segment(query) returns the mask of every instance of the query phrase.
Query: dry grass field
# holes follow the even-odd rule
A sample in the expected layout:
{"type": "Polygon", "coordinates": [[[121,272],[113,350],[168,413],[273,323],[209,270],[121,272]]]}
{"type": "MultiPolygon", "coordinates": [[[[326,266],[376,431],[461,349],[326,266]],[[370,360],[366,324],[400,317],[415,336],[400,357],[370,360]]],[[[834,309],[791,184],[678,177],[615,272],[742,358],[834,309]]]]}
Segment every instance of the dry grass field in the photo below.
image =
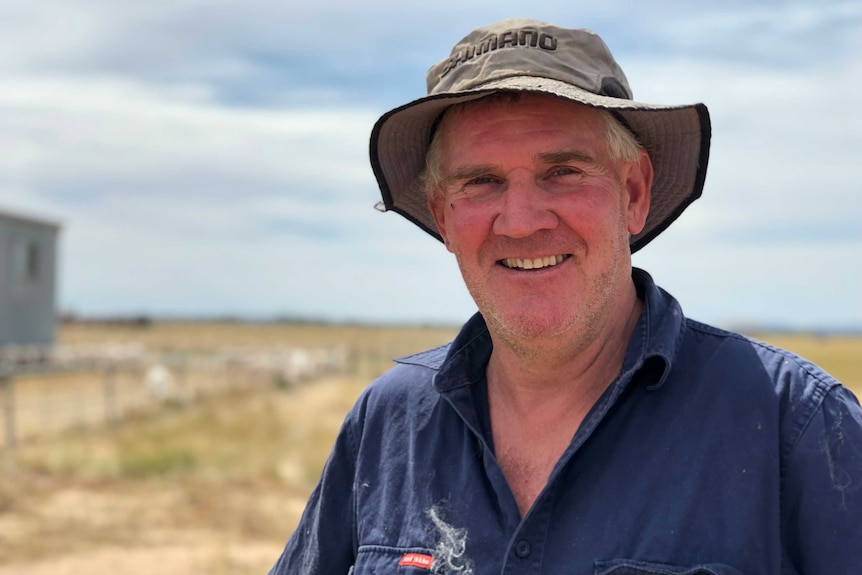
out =
{"type": "MultiPolygon", "coordinates": [[[[24,437],[15,450],[0,453],[0,575],[81,574],[172,574],[205,573],[216,575],[266,573],[281,551],[322,468],[335,435],[347,410],[367,383],[391,365],[391,358],[445,343],[455,334],[455,329],[376,328],[351,326],[215,323],[162,323],[149,326],[74,324],[63,325],[59,335],[60,344],[134,343],[176,355],[203,355],[228,346],[244,351],[281,345],[303,347],[343,346],[348,352],[344,373],[296,386],[265,385],[208,397],[190,405],[168,404],[162,409],[108,425],[24,437]]],[[[98,393],[102,376],[94,372],[89,382],[86,374],[28,376],[21,384],[34,389],[63,387],[98,393]]],[[[39,421],[53,417],[50,411],[39,415],[39,421]]]]}
{"type": "MultiPolygon", "coordinates": [[[[76,324],[64,325],[59,336],[63,343],[133,342],[179,353],[205,353],[209,349],[227,345],[250,348],[277,343],[311,346],[344,345],[351,359],[344,373],[296,386],[271,385],[211,396],[190,405],[168,404],[159,411],[132,417],[114,425],[80,429],[30,438],[0,456],[0,575],[137,574],[184,575],[188,573],[239,575],[267,572],[286,541],[318,476],[344,414],[367,383],[390,365],[389,358],[437,345],[452,338],[455,329],[377,328],[356,326],[208,324],[168,323],[144,327],[76,324]]],[[[758,338],[786,347],[822,365],[862,395],[862,338],[756,334],[758,338]]]]}

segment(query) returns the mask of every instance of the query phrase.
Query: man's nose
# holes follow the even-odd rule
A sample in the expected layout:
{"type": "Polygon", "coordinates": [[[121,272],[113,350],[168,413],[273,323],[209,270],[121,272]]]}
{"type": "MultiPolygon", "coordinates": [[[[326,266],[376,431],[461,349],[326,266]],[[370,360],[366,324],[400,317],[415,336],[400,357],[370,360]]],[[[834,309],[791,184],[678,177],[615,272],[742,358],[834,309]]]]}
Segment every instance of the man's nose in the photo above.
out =
{"type": "Polygon", "coordinates": [[[499,212],[496,216],[492,229],[495,234],[516,238],[522,238],[527,237],[538,231],[552,229],[558,225],[558,219],[548,203],[548,193],[542,190],[536,183],[532,175],[521,174],[517,177],[511,177],[503,194],[499,212]]]}

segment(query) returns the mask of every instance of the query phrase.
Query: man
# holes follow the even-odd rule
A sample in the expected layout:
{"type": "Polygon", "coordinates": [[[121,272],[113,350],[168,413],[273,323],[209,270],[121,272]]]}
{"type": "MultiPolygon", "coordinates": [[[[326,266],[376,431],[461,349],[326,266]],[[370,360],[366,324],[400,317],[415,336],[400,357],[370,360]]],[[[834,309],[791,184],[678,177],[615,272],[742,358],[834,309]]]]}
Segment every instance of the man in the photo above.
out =
{"type": "Polygon", "coordinates": [[[701,193],[707,164],[710,124],[705,106],[654,106],[633,102],[625,76],[597,35],[529,20],[510,20],[471,32],[428,75],[429,96],[385,114],[372,131],[371,158],[387,209],[396,210],[442,240],[455,257],[479,310],[450,345],[406,358],[367,389],[348,416],[319,483],[273,574],[417,573],[460,574],[862,574],[862,409],[849,391],[815,366],[789,353],[686,319],[676,301],[631,264],[631,254],[660,233],[701,193]]]}

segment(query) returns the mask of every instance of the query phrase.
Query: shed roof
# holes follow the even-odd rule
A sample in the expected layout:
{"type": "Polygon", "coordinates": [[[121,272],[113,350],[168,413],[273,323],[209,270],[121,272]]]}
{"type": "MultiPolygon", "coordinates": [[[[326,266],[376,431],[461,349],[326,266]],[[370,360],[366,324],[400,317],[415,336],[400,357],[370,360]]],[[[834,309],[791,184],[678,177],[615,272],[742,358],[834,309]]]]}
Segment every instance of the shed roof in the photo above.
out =
{"type": "Polygon", "coordinates": [[[0,208],[0,220],[5,220],[51,228],[58,231],[62,224],[58,222],[35,217],[19,213],[14,213],[10,211],[0,208]]]}

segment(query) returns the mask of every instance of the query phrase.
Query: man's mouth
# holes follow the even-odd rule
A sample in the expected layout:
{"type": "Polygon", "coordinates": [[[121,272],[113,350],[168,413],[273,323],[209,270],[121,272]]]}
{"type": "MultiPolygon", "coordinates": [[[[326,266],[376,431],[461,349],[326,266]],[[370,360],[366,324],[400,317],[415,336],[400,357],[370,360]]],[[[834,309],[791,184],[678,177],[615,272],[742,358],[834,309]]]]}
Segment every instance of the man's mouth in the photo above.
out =
{"type": "Polygon", "coordinates": [[[520,258],[506,258],[498,262],[507,268],[519,270],[529,270],[555,266],[569,258],[571,254],[564,254],[562,255],[547,256],[539,258],[528,258],[524,259],[520,258]]]}

